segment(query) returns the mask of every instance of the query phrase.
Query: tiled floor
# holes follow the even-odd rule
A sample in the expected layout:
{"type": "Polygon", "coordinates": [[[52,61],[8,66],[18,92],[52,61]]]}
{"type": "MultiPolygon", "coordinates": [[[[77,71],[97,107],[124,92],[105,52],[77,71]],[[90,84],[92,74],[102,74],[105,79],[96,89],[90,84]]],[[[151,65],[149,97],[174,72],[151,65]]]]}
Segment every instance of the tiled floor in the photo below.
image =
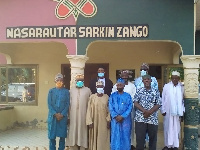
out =
{"type": "MultiPolygon", "coordinates": [[[[14,129],[3,132],[0,133],[0,150],[48,150],[48,145],[47,130],[41,129],[22,129],[18,128],[20,129],[14,129]]],[[[164,145],[163,136],[163,132],[159,130],[158,135],[157,150],[161,150],[162,149],[164,145]]],[[[199,145],[200,147],[200,144],[199,145]]]]}
{"type": "MultiPolygon", "coordinates": [[[[31,149],[29,150],[36,149],[36,147],[41,148],[37,150],[43,149],[44,150],[44,148],[48,149],[48,143],[47,134],[47,130],[35,129],[24,129],[18,128],[20,129],[14,129],[3,132],[0,133],[0,146],[4,147],[8,146],[13,147],[9,149],[11,150],[11,149],[13,150],[14,147],[18,147],[19,145],[19,150],[20,150],[25,147],[29,147],[31,149]]],[[[28,148],[26,149],[28,150],[28,148]]]]}

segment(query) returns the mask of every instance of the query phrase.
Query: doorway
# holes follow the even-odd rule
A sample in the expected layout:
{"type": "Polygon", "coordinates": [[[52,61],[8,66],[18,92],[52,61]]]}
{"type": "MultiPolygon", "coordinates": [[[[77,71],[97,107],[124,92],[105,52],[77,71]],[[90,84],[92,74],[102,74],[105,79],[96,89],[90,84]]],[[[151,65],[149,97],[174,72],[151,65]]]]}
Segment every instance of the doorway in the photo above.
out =
{"type": "MultiPolygon", "coordinates": [[[[85,64],[84,75],[84,85],[87,87],[89,87],[90,80],[96,78],[97,76],[97,71],[100,66],[103,67],[104,67],[106,73],[105,74],[105,78],[109,78],[109,64],[107,63],[87,63],[85,64]]],[[[61,64],[61,73],[62,73],[64,77],[63,79],[64,83],[64,87],[68,89],[70,89],[71,73],[71,71],[70,64],[61,64]]]]}

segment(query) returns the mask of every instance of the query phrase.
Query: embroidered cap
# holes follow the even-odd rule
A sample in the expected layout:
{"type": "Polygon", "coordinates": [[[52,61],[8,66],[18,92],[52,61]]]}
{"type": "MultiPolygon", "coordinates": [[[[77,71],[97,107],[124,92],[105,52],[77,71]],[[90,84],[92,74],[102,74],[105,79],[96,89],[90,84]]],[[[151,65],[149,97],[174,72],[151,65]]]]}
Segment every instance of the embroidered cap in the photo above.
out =
{"type": "Polygon", "coordinates": [[[146,63],[142,63],[141,67],[142,66],[143,66],[147,68],[149,71],[149,65],[146,63]]]}
{"type": "Polygon", "coordinates": [[[101,85],[99,86],[103,85],[104,87],[104,82],[102,81],[97,81],[96,84],[96,86],[98,86],[101,85]]]}
{"type": "Polygon", "coordinates": [[[84,79],[84,75],[82,74],[78,74],[75,76],[75,80],[83,80],[84,79]]]}
{"type": "Polygon", "coordinates": [[[58,73],[55,77],[55,81],[56,81],[60,78],[63,79],[63,75],[60,73],[58,73]]]}
{"type": "Polygon", "coordinates": [[[117,83],[121,83],[125,84],[125,80],[121,78],[120,77],[117,81],[117,83]]]}
{"type": "Polygon", "coordinates": [[[123,73],[125,73],[129,74],[129,70],[123,70],[122,69],[121,74],[123,73]]]}

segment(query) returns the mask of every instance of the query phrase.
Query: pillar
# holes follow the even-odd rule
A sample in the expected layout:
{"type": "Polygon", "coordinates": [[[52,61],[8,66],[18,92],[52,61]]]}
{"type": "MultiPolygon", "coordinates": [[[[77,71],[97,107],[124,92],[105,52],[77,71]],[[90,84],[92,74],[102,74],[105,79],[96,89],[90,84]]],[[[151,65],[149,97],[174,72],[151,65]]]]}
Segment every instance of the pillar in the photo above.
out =
{"type": "Polygon", "coordinates": [[[187,150],[198,150],[198,131],[199,117],[198,102],[199,104],[198,95],[199,87],[199,83],[198,79],[199,73],[200,56],[198,55],[184,55],[180,57],[183,63],[184,71],[184,88],[185,90],[184,95],[185,97],[184,102],[185,106],[184,125],[184,149],[187,150]]]}
{"type": "Polygon", "coordinates": [[[84,70],[86,61],[89,59],[87,56],[83,55],[67,55],[65,56],[69,59],[71,66],[71,75],[70,88],[74,87],[75,85],[75,76],[78,74],[84,74],[84,70]]]}

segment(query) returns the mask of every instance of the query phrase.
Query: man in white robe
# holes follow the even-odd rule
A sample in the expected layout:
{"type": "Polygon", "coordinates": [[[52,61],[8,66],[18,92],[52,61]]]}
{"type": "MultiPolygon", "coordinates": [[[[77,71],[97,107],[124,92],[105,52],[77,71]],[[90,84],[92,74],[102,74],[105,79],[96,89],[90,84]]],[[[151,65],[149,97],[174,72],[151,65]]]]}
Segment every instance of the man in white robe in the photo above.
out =
{"type": "Polygon", "coordinates": [[[164,117],[163,126],[164,124],[164,138],[165,148],[164,146],[163,150],[173,149],[174,150],[178,150],[179,146],[180,128],[180,117],[183,116],[184,109],[183,96],[184,92],[183,85],[179,81],[180,77],[180,73],[176,71],[173,71],[172,74],[171,78],[171,82],[170,82],[164,86],[162,94],[162,105],[161,112],[164,117]]]}
{"type": "Polygon", "coordinates": [[[81,74],[76,76],[76,87],[72,88],[70,91],[70,102],[69,117],[70,121],[69,128],[69,133],[68,137],[66,141],[66,145],[69,146],[70,146],[70,150],[86,150],[84,149],[88,148],[88,129],[86,123],[86,117],[87,107],[90,95],[91,95],[91,92],[89,88],[84,86],[84,75],[81,74]]]}

